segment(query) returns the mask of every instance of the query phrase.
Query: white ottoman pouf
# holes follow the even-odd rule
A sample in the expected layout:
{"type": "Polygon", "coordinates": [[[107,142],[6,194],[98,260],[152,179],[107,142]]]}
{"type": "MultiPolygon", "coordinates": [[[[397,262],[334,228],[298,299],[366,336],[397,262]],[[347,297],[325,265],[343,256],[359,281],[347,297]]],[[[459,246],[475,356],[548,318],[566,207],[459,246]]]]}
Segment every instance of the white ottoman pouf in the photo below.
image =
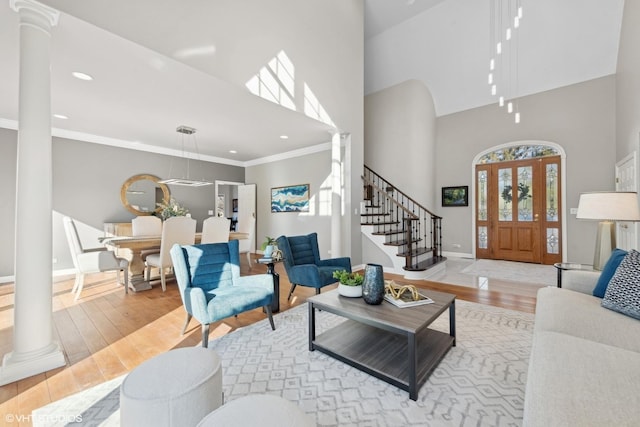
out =
{"type": "Polygon", "coordinates": [[[311,417],[307,415],[295,404],[281,397],[273,395],[248,395],[225,404],[209,414],[199,423],[197,427],[245,427],[249,426],[272,427],[315,427],[316,423],[311,417]]]}
{"type": "Polygon", "coordinates": [[[220,359],[215,351],[200,347],[177,348],[159,355],[143,363],[130,372],[123,381],[120,390],[120,419],[122,427],[163,426],[176,426],[182,427],[195,426],[209,413],[220,406],[223,400],[222,391],[222,372],[220,359]]]}

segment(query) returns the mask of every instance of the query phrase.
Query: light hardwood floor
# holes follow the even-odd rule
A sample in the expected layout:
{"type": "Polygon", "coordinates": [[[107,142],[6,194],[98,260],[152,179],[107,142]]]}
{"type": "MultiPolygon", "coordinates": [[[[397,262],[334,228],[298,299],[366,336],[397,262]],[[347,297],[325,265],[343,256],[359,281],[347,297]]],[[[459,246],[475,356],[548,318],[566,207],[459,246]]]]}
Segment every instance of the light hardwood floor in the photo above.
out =
{"type": "MultiPolygon", "coordinates": [[[[27,417],[37,408],[126,373],[153,356],[174,348],[199,345],[202,331],[197,321],[192,320],[185,336],[180,335],[185,315],[175,281],[168,282],[167,291],[163,293],[158,281],[152,290],[125,295],[123,288],[115,282],[115,273],[87,275],[84,292],[76,303],[70,293],[74,277],[58,279],[54,282],[53,319],[55,339],[60,343],[67,360],[66,366],[0,387],[0,413],[27,417]]],[[[455,294],[459,299],[531,313],[535,311],[535,289],[526,292],[517,284],[500,287],[498,291],[426,281],[411,281],[421,288],[438,290],[455,294]]],[[[4,355],[12,349],[12,337],[14,284],[0,285],[0,354],[4,355]]],[[[260,308],[211,325],[210,340],[265,318],[260,308]]],[[[281,265],[277,265],[281,283],[280,306],[282,311],[306,302],[306,298],[314,294],[314,289],[298,286],[291,301],[286,300],[290,285],[281,265]]],[[[266,273],[266,266],[254,264],[251,272],[243,256],[241,270],[242,275],[266,273]]],[[[30,420],[8,423],[2,418],[0,425],[19,426],[31,426],[30,420]]],[[[398,276],[385,274],[386,278],[402,283],[409,283],[398,276]]]]}

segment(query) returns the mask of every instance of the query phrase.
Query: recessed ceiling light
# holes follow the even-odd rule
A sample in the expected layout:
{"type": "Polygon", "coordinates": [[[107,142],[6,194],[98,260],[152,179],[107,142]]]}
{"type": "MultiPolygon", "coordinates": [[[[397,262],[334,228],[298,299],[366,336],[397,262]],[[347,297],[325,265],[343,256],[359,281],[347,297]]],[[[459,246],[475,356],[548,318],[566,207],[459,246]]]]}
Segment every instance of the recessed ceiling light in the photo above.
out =
{"type": "Polygon", "coordinates": [[[93,80],[93,77],[85,73],[81,72],[72,72],[72,75],[77,78],[82,80],[89,81],[93,80]]]}
{"type": "Polygon", "coordinates": [[[229,153],[234,154],[238,153],[237,152],[236,150],[230,150],[229,153]]]}
{"type": "Polygon", "coordinates": [[[280,135],[280,139],[281,139],[285,140],[289,138],[287,135],[280,135]]]}
{"type": "Polygon", "coordinates": [[[66,120],[67,118],[68,120],[68,116],[67,116],[60,114],[53,114],[53,117],[60,119],[66,120]]]}

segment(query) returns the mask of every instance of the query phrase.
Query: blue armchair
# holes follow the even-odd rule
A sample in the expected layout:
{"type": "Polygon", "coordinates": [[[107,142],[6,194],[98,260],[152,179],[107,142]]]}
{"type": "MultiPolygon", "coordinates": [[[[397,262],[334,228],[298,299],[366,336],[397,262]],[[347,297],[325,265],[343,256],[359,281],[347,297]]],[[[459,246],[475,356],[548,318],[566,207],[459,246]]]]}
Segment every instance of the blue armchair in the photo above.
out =
{"type": "Polygon", "coordinates": [[[195,317],[202,325],[202,347],[208,347],[209,324],[231,316],[263,306],[269,318],[272,330],[275,330],[271,309],[272,300],[274,296],[273,277],[269,274],[254,275],[240,277],[240,267],[238,241],[233,240],[228,242],[196,245],[174,245],[170,252],[178,285],[187,316],[182,332],[184,334],[191,318],[195,317]]]}
{"type": "Polygon", "coordinates": [[[343,270],[351,272],[351,263],[349,257],[336,258],[321,260],[318,247],[317,233],[312,233],[308,235],[293,236],[289,237],[283,236],[278,237],[277,241],[278,249],[282,252],[285,269],[289,280],[291,284],[291,289],[288,296],[288,301],[297,285],[312,287],[316,289],[316,294],[320,293],[321,288],[337,281],[333,276],[333,272],[343,270]]]}

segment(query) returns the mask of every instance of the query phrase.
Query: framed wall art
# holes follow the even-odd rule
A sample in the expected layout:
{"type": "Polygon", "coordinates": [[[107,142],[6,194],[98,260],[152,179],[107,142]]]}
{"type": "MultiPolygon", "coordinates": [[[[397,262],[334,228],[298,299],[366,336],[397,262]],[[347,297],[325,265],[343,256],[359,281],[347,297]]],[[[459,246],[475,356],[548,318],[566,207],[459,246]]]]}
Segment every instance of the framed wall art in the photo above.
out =
{"type": "Polygon", "coordinates": [[[309,212],[309,198],[310,188],[309,184],[299,184],[301,185],[296,185],[281,187],[276,187],[271,189],[271,212],[309,212]]]}
{"type": "Polygon", "coordinates": [[[442,206],[445,207],[468,206],[468,186],[455,186],[451,187],[442,187],[442,206]]]}

